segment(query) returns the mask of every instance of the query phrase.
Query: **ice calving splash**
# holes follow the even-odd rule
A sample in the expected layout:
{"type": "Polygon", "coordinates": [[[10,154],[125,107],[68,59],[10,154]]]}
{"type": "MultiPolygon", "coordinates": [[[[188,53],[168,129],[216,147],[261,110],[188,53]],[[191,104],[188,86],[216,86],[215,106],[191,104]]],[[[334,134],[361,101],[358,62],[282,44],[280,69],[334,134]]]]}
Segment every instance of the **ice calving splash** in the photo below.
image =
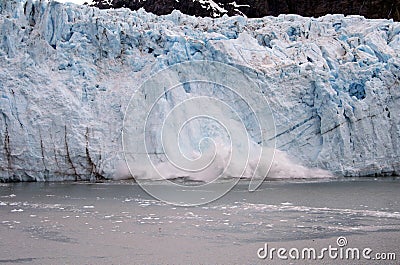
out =
{"type": "Polygon", "coordinates": [[[273,158],[273,152],[275,145],[273,116],[262,90],[239,69],[222,63],[207,61],[196,61],[175,65],[160,72],[150,78],[134,93],[125,115],[123,134],[124,152],[129,169],[143,188],[156,198],[173,204],[192,205],[202,204],[216,199],[228,192],[242,176],[254,177],[249,189],[256,189],[267,174],[273,158]],[[190,186],[193,192],[181,192],[182,185],[167,180],[180,177],[203,181],[202,185],[190,186]],[[156,185],[148,185],[141,179],[165,179],[169,183],[160,190],[156,185]],[[222,178],[228,181],[215,181],[222,178]]]}
{"type": "MultiPolygon", "coordinates": [[[[144,82],[134,94],[125,114],[123,134],[124,153],[130,172],[144,189],[156,198],[173,204],[184,205],[199,205],[218,199],[236,185],[240,178],[250,178],[249,190],[255,190],[266,177],[273,161],[275,146],[275,127],[272,113],[263,89],[246,76],[246,67],[235,67],[212,61],[195,61],[175,65],[159,72],[144,82]],[[189,184],[191,193],[181,189],[186,184],[173,182],[178,178],[200,181],[199,185],[189,184]],[[167,185],[158,186],[148,182],[148,179],[166,180],[167,185]]],[[[293,168],[293,163],[286,157],[279,155],[288,164],[274,169],[285,177],[284,168],[293,168]]],[[[306,171],[304,167],[298,166],[293,170],[306,171]]]]}

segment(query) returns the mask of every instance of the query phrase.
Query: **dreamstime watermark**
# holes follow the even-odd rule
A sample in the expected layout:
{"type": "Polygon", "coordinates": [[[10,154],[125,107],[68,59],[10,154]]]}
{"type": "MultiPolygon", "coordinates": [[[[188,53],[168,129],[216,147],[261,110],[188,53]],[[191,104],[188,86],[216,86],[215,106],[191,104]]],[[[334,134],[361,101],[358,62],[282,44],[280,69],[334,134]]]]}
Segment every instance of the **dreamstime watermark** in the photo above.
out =
{"type": "Polygon", "coordinates": [[[348,242],[346,237],[341,236],[336,239],[336,245],[329,245],[325,247],[317,249],[316,248],[306,247],[301,249],[297,248],[291,248],[289,249],[281,247],[280,248],[272,247],[265,243],[264,247],[258,249],[257,253],[258,259],[279,260],[321,260],[326,259],[339,260],[371,260],[392,261],[396,260],[396,253],[392,252],[382,252],[376,253],[369,247],[364,248],[348,247],[348,242]]]}
{"type": "Polygon", "coordinates": [[[234,66],[212,61],[194,61],[174,65],[158,72],[145,81],[133,94],[125,114],[122,138],[125,158],[129,169],[139,185],[152,196],[167,203],[184,206],[205,204],[221,197],[234,187],[242,176],[250,179],[249,190],[256,190],[267,175],[273,160],[275,145],[275,126],[272,113],[266,97],[265,88],[256,83],[248,74],[256,74],[255,70],[242,66],[234,66]],[[162,185],[154,179],[163,181],[162,185]]]}

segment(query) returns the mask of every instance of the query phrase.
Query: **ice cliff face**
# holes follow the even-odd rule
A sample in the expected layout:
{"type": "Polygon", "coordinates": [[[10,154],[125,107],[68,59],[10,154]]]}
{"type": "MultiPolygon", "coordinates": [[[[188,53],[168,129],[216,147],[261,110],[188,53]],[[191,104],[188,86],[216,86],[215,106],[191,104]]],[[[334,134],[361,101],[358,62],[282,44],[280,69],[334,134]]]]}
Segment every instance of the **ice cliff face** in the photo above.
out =
{"type": "Polygon", "coordinates": [[[105,10],[69,4],[8,0],[0,0],[0,180],[44,180],[110,178],[126,173],[121,141],[122,122],[130,97],[141,82],[157,71],[177,63],[193,60],[212,60],[251,67],[258,71],[248,71],[248,75],[267,90],[268,98],[275,117],[277,148],[299,159],[304,165],[320,167],[342,175],[400,174],[400,24],[387,20],[369,20],[356,16],[329,15],[318,19],[289,15],[251,19],[241,17],[195,18],[176,12],[166,16],[155,16],[142,10],[132,11],[127,9],[105,10]]]}

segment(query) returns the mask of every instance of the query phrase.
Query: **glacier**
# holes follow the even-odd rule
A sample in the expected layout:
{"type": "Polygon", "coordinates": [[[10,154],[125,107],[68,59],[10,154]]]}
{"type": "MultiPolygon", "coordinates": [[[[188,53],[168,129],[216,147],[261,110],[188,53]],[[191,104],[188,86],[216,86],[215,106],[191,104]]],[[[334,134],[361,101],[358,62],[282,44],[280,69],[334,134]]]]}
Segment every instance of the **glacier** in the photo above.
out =
{"type": "MultiPolygon", "coordinates": [[[[35,181],[109,179],[122,178],[129,175],[124,157],[121,135],[125,110],[134,91],[153,74],[172,65],[190,61],[208,60],[247,67],[246,74],[260,86],[264,88],[275,120],[278,156],[290,167],[289,156],[299,163],[292,170],[301,167],[324,169],[342,176],[400,175],[400,23],[382,19],[370,20],[360,16],[329,15],[318,18],[310,18],[293,15],[252,19],[241,17],[201,18],[184,15],[177,11],[165,16],[156,16],[143,10],[131,11],[127,9],[105,10],[67,3],[25,0],[0,0],[0,181],[35,181]]],[[[274,165],[271,172],[280,172],[274,165]]]]}

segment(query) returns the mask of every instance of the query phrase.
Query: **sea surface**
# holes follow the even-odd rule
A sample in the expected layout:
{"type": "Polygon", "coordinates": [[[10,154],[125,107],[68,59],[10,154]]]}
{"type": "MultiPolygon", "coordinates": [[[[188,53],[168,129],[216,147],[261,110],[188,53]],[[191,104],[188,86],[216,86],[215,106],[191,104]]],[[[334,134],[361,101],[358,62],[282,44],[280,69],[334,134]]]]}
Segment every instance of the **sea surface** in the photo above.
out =
{"type": "Polygon", "coordinates": [[[257,252],[266,245],[277,248],[310,248],[321,249],[329,245],[337,246],[337,237],[345,237],[347,247],[370,248],[376,253],[396,253],[396,260],[380,262],[384,264],[400,264],[400,178],[355,178],[349,179],[307,180],[286,180],[266,181],[256,192],[248,192],[248,181],[242,181],[231,191],[217,201],[197,207],[178,207],[161,202],[151,197],[135,183],[127,181],[98,183],[28,183],[0,184],[0,264],[311,264],[378,264],[377,260],[354,260],[332,259],[325,257],[321,260],[281,260],[275,256],[272,260],[259,258],[257,252]]]}

